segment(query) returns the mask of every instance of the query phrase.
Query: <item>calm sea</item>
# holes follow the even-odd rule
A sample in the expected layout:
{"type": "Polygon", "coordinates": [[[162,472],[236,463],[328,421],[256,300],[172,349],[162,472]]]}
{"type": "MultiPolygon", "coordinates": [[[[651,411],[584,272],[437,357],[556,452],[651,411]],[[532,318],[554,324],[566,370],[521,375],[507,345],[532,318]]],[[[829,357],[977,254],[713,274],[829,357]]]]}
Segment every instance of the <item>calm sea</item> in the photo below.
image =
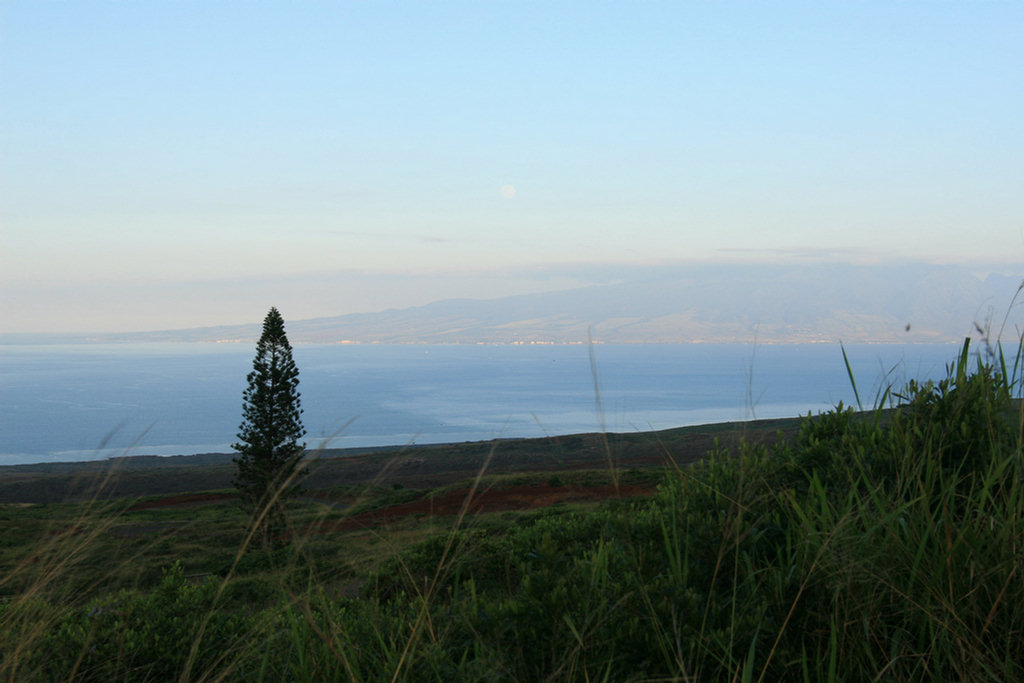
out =
{"type": "MultiPolygon", "coordinates": [[[[855,402],[839,345],[699,345],[495,346],[363,345],[296,345],[308,446],[346,447],[451,442],[600,431],[630,432],[740,419],[795,416],[855,402]]],[[[115,455],[164,455],[230,451],[240,421],[242,394],[255,346],[236,344],[128,344],[67,346],[0,346],[0,464],[98,459],[115,455]]],[[[869,406],[881,388],[911,379],[941,378],[957,354],[957,345],[854,345],[847,348],[863,402],[869,406]]]]}

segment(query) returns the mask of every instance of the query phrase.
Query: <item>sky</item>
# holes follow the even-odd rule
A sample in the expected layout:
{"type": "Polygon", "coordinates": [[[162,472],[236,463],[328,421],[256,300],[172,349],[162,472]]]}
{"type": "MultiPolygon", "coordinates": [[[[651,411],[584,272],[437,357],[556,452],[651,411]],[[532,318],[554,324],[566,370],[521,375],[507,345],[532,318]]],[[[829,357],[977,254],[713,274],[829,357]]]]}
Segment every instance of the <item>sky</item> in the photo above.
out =
{"type": "Polygon", "coordinates": [[[698,2],[206,2],[0,2],[0,332],[147,330],[259,321],[273,304],[289,319],[418,305],[449,296],[489,297],[574,286],[579,266],[679,262],[921,261],[998,268],[1024,262],[1024,8],[1020,1],[698,2]]]}

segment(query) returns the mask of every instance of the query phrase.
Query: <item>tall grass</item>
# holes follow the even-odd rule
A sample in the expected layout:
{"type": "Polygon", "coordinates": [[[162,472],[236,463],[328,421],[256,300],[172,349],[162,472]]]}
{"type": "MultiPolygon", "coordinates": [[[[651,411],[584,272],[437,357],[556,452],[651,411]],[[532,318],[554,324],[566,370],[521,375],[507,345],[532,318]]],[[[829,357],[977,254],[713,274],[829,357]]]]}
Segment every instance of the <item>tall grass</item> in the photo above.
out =
{"type": "Polygon", "coordinates": [[[884,391],[873,410],[857,412],[845,407],[804,419],[795,440],[714,450],[697,466],[667,468],[657,494],[649,498],[613,501],[589,512],[550,509],[502,527],[466,516],[470,500],[450,527],[407,548],[360,576],[362,590],[357,597],[334,595],[316,570],[312,540],[299,536],[289,548],[258,557],[281,570],[279,583],[246,584],[247,555],[199,585],[187,579],[181,565],[171,566],[156,587],[106,594],[81,604],[65,593],[43,590],[74,570],[73,555],[96,539],[87,534],[55,542],[42,566],[26,562],[17,572],[40,577],[0,607],[0,679],[12,681],[974,681],[1024,680],[1024,461],[1022,457],[1021,346],[1011,358],[998,351],[971,359],[966,344],[944,379],[884,391]]]}

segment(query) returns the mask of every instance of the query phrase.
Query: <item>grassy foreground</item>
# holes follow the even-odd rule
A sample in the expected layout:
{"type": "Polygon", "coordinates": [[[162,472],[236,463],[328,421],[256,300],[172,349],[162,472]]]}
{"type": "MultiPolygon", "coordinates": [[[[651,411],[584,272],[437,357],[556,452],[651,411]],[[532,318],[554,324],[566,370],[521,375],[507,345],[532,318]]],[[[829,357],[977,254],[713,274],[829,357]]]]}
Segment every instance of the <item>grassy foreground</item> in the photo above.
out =
{"type": "MultiPolygon", "coordinates": [[[[293,507],[294,534],[282,549],[270,552],[247,550],[243,516],[227,502],[173,511],[146,508],[132,500],[0,509],[7,532],[0,541],[0,681],[50,681],[1001,681],[1024,680],[1024,410],[1020,402],[1020,350],[1009,368],[1001,356],[970,367],[966,347],[944,382],[910,385],[881,399],[876,410],[858,414],[841,406],[826,415],[804,420],[795,439],[714,449],[699,464],[666,468],[654,495],[592,503],[570,503],[537,511],[471,512],[474,497],[503,482],[477,477],[457,515],[408,517],[380,528],[349,524],[361,514],[423,495],[406,489],[347,491],[346,509],[299,501],[293,507]]],[[[651,476],[641,473],[550,472],[516,480],[541,485],[600,478],[601,483],[624,487],[651,476]]]]}

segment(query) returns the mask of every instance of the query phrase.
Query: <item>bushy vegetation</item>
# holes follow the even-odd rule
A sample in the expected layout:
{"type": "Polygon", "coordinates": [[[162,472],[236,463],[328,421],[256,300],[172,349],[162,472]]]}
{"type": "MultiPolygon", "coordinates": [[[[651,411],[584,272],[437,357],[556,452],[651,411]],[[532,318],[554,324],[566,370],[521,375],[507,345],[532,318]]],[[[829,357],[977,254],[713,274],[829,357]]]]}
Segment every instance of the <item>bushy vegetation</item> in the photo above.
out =
{"type": "Polygon", "coordinates": [[[999,356],[968,365],[967,346],[945,381],[910,385],[888,395],[874,411],[856,412],[842,406],[824,415],[805,418],[796,440],[715,450],[696,466],[670,469],[654,497],[617,501],[587,511],[554,508],[501,525],[470,517],[408,546],[355,576],[362,582],[358,595],[340,596],[323,579],[334,556],[301,539],[288,549],[231,561],[218,575],[190,581],[179,564],[169,567],[154,588],[113,592],[79,604],[25,588],[0,607],[0,671],[6,681],[821,681],[1024,681],[1024,412],[1019,399],[1020,349],[1010,366],[999,356]],[[247,565],[288,566],[288,579],[276,582],[246,576],[247,565]]]}

